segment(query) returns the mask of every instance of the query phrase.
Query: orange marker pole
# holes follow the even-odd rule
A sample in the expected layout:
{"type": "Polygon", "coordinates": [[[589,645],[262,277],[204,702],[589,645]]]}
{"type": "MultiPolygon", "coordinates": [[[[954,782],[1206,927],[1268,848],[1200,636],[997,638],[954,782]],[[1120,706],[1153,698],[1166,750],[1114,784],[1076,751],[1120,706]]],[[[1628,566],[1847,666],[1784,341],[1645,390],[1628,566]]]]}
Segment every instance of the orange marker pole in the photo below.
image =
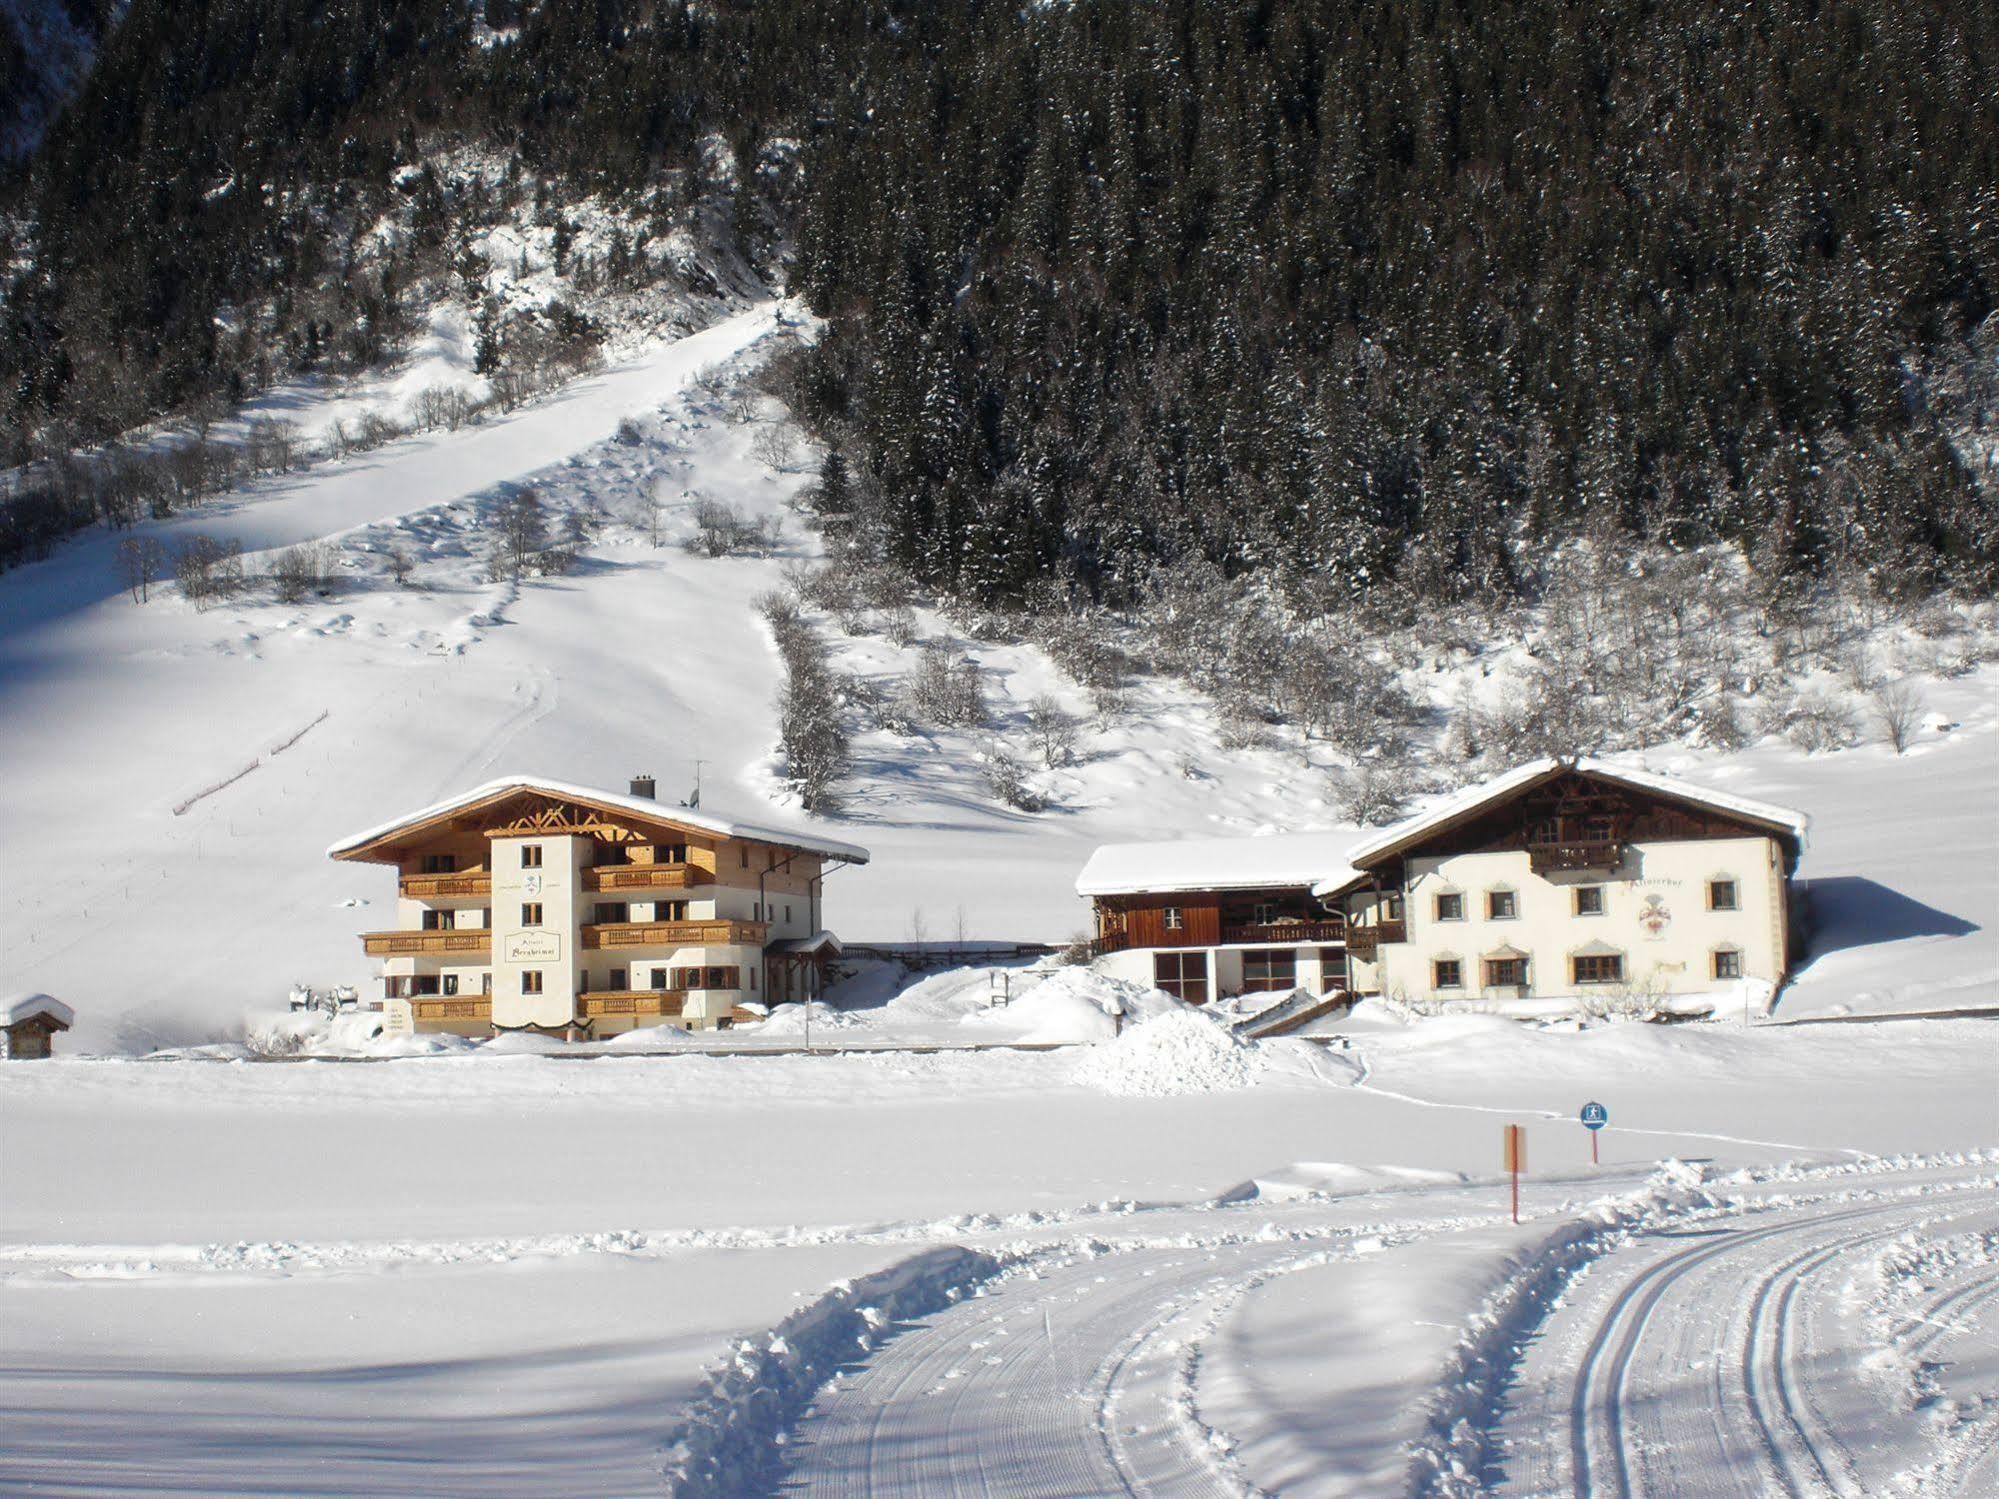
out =
{"type": "Polygon", "coordinates": [[[1517,1225],[1519,1221],[1519,1176],[1526,1168],[1525,1130],[1523,1126],[1509,1124],[1504,1127],[1504,1165],[1511,1178],[1511,1210],[1512,1222],[1517,1225]]]}

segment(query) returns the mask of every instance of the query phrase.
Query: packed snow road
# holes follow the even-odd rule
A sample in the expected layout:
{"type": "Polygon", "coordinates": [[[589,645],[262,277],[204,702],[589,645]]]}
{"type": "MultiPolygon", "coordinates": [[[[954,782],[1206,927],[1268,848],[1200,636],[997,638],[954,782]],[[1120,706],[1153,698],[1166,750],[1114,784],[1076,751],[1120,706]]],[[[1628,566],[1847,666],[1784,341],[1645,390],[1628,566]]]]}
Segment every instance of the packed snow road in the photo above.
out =
{"type": "Polygon", "coordinates": [[[1991,1356],[1999,1272],[1988,1250],[1999,1241],[1999,1195],[1988,1181],[1945,1176],[1806,1207],[1776,1205],[1733,1218],[1644,1234],[1582,1273],[1528,1345],[1500,1422],[1492,1488],[1508,1495],[1828,1495],[1991,1493],[1962,1483],[1987,1464],[1999,1434],[1999,1361],[1991,1356]],[[1897,1251],[1912,1246],[1978,1245],[1979,1255],[1897,1268],[1897,1251]],[[1896,1316],[1881,1309],[1912,1294],[1931,1299],[1896,1316]],[[1960,1378],[1968,1387],[1946,1397],[1938,1375],[1960,1378]]]}

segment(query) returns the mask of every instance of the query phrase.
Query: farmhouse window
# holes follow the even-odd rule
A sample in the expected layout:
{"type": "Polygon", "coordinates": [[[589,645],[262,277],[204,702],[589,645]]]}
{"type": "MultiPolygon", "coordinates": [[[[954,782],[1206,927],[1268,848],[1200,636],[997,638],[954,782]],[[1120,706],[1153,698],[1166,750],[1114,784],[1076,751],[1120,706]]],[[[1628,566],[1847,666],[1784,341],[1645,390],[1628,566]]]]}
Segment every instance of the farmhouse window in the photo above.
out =
{"type": "Polygon", "coordinates": [[[1737,883],[1732,879],[1715,879],[1708,882],[1708,908],[1714,911],[1733,911],[1739,909],[1738,890],[1737,883]]]}
{"type": "Polygon", "coordinates": [[[531,844],[521,846],[521,868],[542,868],[543,856],[543,851],[540,845],[531,844]]]}
{"type": "Polygon", "coordinates": [[[1602,915],[1604,911],[1604,887],[1593,885],[1574,887],[1574,910],[1578,916],[1602,915]]]}
{"type": "Polygon", "coordinates": [[[1296,952],[1292,949],[1249,949],[1243,953],[1243,992],[1287,992],[1297,987],[1296,966],[1296,952]]]}
{"type": "Polygon", "coordinates": [[[1176,906],[1167,906],[1162,909],[1162,924],[1164,929],[1170,931],[1178,931],[1183,929],[1184,923],[1183,908],[1176,906]]]}
{"type": "Polygon", "coordinates": [[[1734,980],[1742,977],[1742,954],[1738,949],[1716,949],[1711,955],[1712,977],[1718,980],[1734,980]]]}
{"type": "Polygon", "coordinates": [[[1167,952],[1154,954],[1154,985],[1173,997],[1188,1003],[1205,1003],[1209,998],[1206,953],[1194,952],[1167,952]]]}
{"type": "Polygon", "coordinates": [[[1517,918],[1517,894],[1513,890],[1491,890],[1487,894],[1487,917],[1492,920],[1511,920],[1517,918]]]}
{"type": "Polygon", "coordinates": [[[525,995],[535,995],[543,992],[543,976],[540,970],[526,970],[521,973],[521,992],[525,995]]]}
{"type": "Polygon", "coordinates": [[[1440,989],[1454,989],[1462,987],[1462,965],[1460,960],[1452,959],[1438,959],[1433,962],[1433,987],[1440,989]]]}
{"type": "Polygon", "coordinates": [[[1464,920],[1464,899],[1462,893],[1456,892],[1438,893],[1435,899],[1435,919],[1440,922],[1464,920]]]}
{"type": "Polygon", "coordinates": [[[1574,983],[1580,984],[1600,984],[1621,982],[1624,975],[1622,954],[1585,954],[1572,957],[1574,983]]]}
{"type": "Polygon", "coordinates": [[[1276,920],[1276,904],[1268,902],[1260,902],[1253,906],[1252,924],[1260,926],[1266,926],[1274,924],[1276,920]]]}
{"type": "Polygon", "coordinates": [[[1525,988],[1527,960],[1523,958],[1495,958],[1485,960],[1485,986],[1492,988],[1525,988]]]}

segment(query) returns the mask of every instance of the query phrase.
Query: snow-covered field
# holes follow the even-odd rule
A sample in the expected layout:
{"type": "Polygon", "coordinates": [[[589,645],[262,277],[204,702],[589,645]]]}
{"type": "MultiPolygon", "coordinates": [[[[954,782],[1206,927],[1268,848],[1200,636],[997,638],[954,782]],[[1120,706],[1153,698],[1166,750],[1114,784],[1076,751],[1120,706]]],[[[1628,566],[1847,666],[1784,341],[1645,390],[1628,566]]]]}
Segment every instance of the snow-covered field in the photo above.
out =
{"type": "MultiPolygon", "coordinates": [[[[1407,1023],[1372,1006],[1327,1038],[1238,1045],[1199,1017],[1159,1015],[1111,1041],[1101,993],[1073,974],[982,971],[865,971],[811,1024],[814,1045],[1089,1043],[1056,1049],[721,1056],[670,1039],[556,1056],[516,1043],[373,1061],[252,1062],[222,1045],[294,983],[370,985],[355,933],[382,924],[388,878],[323,859],[328,842],[496,774],[523,770],[613,786],[642,771],[720,811],[790,819],[773,772],[775,658],[752,601],[817,546],[782,506],[807,475],[770,469],[704,369],[753,364],[778,320],[759,306],[510,417],[274,481],[156,531],[228,536],[255,550],[332,537],[344,558],[334,596],[286,606],[257,591],[205,610],[124,595],[111,538],[92,535],[0,581],[0,990],[45,989],[79,1012],[58,1061],[0,1067],[0,1492],[639,1494],[796,1488],[829,1493],[1989,1493],[1998,1442],[1999,1020],[1542,1028],[1474,1016],[1407,1023]],[[489,582],[492,512],[520,482],[589,524],[580,563],[565,577],[489,582]],[[787,519],[778,556],[704,560],[682,549],[695,497],[787,519]],[[1528,1125],[1531,1169],[1516,1229],[1496,1172],[1501,1123],[1528,1125]],[[1598,1167],[1574,1115],[1591,1097],[1612,1109],[1598,1167]],[[389,577],[391,547],[416,559],[410,587],[389,577]]],[[[851,810],[823,828],[876,854],[829,886],[830,922],[849,940],[1061,940],[1085,921],[1070,884],[1094,843],[1331,825],[1321,786],[1278,750],[1227,750],[1196,693],[1141,681],[1125,721],[1087,734],[1080,764],[1045,776],[1052,808],[1030,816],[994,804],[963,736],[866,734],[851,810]]],[[[1645,764],[1809,812],[1816,946],[1776,1020],[1999,1005],[1999,673],[1927,684],[1932,716],[1911,750],[1652,752],[1645,764]]],[[[1002,731],[1039,692],[1087,702],[1034,648],[961,641],[991,673],[1002,731]]],[[[874,636],[838,643],[843,666],[887,678],[909,653],[874,636]]],[[[730,1041],[794,1047],[806,1018],[795,1010],[730,1041]]]]}

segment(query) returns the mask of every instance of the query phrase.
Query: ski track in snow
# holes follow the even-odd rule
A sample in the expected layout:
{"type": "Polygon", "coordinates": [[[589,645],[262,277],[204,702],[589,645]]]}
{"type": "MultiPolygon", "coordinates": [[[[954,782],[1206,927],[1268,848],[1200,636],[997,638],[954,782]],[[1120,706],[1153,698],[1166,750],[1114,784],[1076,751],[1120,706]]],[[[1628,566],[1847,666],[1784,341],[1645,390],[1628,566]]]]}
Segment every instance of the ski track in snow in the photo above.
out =
{"type": "MultiPolygon", "coordinates": [[[[1800,1499],[1885,1493],[1895,1464],[1880,1472],[1883,1457],[1907,1459],[1907,1442],[1884,1441],[1877,1396],[1860,1390],[1856,1345],[1835,1328],[1839,1292],[1860,1256],[1898,1234],[1935,1232],[1941,1222],[1999,1223],[1999,1196],[1988,1179],[1935,1185],[1903,1200],[1774,1209],[1774,1223],[1756,1217],[1648,1232],[1590,1267],[1529,1339],[1500,1417],[1498,1470],[1484,1475],[1493,1492],[1526,1495],[1793,1495],[1800,1499]],[[1878,1419],[1857,1424],[1839,1419],[1841,1410],[1871,1408],[1878,1419]]],[[[1998,1287],[1988,1281],[1957,1291],[1967,1316],[1998,1287]]],[[[1970,1487],[1919,1492],[1981,1492],[1970,1487]]]]}

